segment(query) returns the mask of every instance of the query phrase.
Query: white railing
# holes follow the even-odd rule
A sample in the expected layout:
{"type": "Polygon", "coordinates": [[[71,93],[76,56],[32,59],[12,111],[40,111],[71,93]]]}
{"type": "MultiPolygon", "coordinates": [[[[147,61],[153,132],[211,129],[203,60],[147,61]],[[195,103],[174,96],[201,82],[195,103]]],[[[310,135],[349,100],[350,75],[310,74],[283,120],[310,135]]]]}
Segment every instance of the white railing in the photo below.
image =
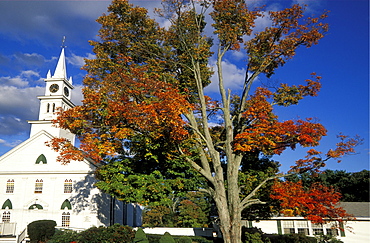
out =
{"type": "Polygon", "coordinates": [[[0,224],[0,235],[10,235],[14,236],[15,234],[16,227],[16,223],[13,223],[3,222],[1,223],[0,224]]]}
{"type": "Polygon", "coordinates": [[[27,228],[26,228],[18,235],[17,242],[17,243],[21,243],[27,236],[27,228]]]}

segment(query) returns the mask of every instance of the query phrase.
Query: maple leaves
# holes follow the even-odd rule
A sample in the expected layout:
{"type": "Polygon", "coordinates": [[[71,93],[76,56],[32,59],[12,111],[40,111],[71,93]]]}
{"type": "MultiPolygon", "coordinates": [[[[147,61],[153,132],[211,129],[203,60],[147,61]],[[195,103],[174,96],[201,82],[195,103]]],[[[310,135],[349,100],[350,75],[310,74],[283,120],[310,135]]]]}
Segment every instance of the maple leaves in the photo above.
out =
{"type": "Polygon", "coordinates": [[[346,213],[344,209],[338,206],[341,195],[340,193],[335,191],[333,187],[327,187],[319,183],[313,183],[310,188],[306,189],[303,186],[301,181],[296,182],[286,181],[282,182],[276,181],[272,188],[271,198],[280,201],[281,210],[280,212],[285,216],[302,216],[315,223],[323,223],[328,220],[342,221],[351,217],[346,213]]]}
{"type": "Polygon", "coordinates": [[[320,84],[321,76],[317,76],[316,73],[311,73],[311,76],[316,80],[306,79],[307,85],[300,85],[297,87],[296,85],[290,86],[286,84],[281,84],[281,88],[280,86],[273,95],[274,101],[277,105],[284,106],[286,106],[298,104],[299,100],[303,99],[304,96],[317,96],[317,95],[321,88],[321,82],[320,84]]]}
{"type": "MultiPolygon", "coordinates": [[[[282,122],[278,121],[277,117],[273,112],[272,103],[267,100],[273,96],[272,92],[264,88],[258,88],[254,95],[247,101],[247,108],[242,117],[245,119],[245,129],[240,133],[235,136],[234,150],[239,151],[261,151],[265,154],[281,154],[286,148],[290,148],[294,149],[298,144],[304,147],[317,146],[322,137],[326,135],[326,129],[320,124],[315,122],[311,119],[293,121],[291,120],[282,122]]],[[[278,89],[278,96],[283,93],[278,89]]],[[[274,100],[276,100],[276,95],[274,95],[274,100]]],[[[285,106],[288,104],[284,103],[282,104],[285,106]]]]}
{"type": "Polygon", "coordinates": [[[318,42],[328,30],[328,25],[321,22],[327,17],[327,12],[316,18],[309,17],[303,20],[304,7],[297,5],[293,5],[292,7],[279,11],[270,11],[269,16],[272,22],[272,26],[267,28],[263,31],[256,33],[255,38],[251,39],[246,45],[246,49],[250,59],[248,65],[250,71],[254,71],[264,73],[269,77],[273,74],[275,69],[284,65],[286,61],[294,57],[297,48],[302,45],[308,47],[318,43],[318,42]]]}

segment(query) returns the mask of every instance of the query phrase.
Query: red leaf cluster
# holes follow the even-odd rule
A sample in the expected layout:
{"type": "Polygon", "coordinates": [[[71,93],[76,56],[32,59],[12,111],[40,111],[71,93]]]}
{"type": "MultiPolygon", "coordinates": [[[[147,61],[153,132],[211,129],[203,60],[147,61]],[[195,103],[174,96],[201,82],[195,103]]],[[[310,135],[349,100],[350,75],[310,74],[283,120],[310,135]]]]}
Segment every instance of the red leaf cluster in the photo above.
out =
{"type": "Polygon", "coordinates": [[[306,218],[314,223],[323,223],[327,220],[333,220],[342,221],[342,220],[350,217],[343,208],[339,207],[338,204],[341,197],[340,193],[335,191],[333,187],[327,187],[319,183],[313,183],[309,189],[304,188],[301,181],[297,182],[286,181],[282,182],[276,181],[272,188],[270,198],[280,201],[281,211],[279,212],[286,216],[301,216],[306,218]]]}

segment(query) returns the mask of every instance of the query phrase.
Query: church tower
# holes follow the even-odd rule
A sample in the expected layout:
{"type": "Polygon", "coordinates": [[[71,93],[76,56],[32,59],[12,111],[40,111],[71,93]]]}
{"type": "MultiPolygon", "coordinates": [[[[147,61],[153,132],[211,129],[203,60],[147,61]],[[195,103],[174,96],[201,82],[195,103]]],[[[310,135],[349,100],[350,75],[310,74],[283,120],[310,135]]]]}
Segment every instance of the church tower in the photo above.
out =
{"type": "Polygon", "coordinates": [[[57,115],[56,113],[60,108],[63,110],[67,110],[75,106],[71,101],[71,92],[74,88],[72,84],[72,78],[67,79],[66,64],[64,48],[63,46],[61,52],[54,74],[55,75],[51,75],[50,69],[45,80],[46,84],[45,95],[41,96],[37,96],[40,101],[39,119],[36,121],[28,121],[31,125],[30,137],[36,134],[40,131],[44,130],[46,131],[55,137],[63,137],[69,139],[73,144],[75,139],[75,135],[68,131],[57,127],[53,124],[52,120],[56,119],[57,115]]]}

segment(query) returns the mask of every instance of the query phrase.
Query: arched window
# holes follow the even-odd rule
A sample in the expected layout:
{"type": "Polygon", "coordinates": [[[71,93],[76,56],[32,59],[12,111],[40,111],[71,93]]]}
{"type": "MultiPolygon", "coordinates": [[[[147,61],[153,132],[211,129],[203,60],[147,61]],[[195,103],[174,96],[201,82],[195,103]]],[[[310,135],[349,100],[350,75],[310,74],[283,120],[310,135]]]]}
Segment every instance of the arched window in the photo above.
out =
{"type": "Polygon", "coordinates": [[[14,193],[14,179],[8,179],[6,186],[6,193],[14,193]]]}
{"type": "Polygon", "coordinates": [[[39,204],[36,204],[36,203],[32,205],[28,208],[30,210],[43,209],[43,206],[39,204]]]}
{"type": "Polygon", "coordinates": [[[47,164],[47,162],[46,157],[42,154],[40,155],[39,155],[35,163],[38,164],[42,163],[43,164],[47,164]]]}
{"type": "Polygon", "coordinates": [[[70,213],[68,212],[63,212],[62,215],[62,227],[69,227],[70,225],[70,213]]]}
{"type": "Polygon", "coordinates": [[[12,209],[12,204],[10,200],[8,199],[3,203],[2,208],[3,209],[12,209]]]}
{"type": "Polygon", "coordinates": [[[72,180],[70,179],[66,179],[64,183],[64,193],[72,193],[72,180]]]}
{"type": "Polygon", "coordinates": [[[53,103],[53,106],[52,111],[55,112],[55,103],[53,103]]]}
{"type": "Polygon", "coordinates": [[[72,208],[70,201],[67,199],[62,203],[61,208],[61,210],[65,210],[67,208],[69,210],[73,209],[72,208]]]}
{"type": "Polygon", "coordinates": [[[44,180],[40,179],[41,180],[37,179],[35,185],[35,193],[42,193],[43,187],[43,181],[44,180]]]}
{"type": "Polygon", "coordinates": [[[50,103],[48,103],[47,106],[47,113],[49,113],[50,109],[50,103]]]}
{"type": "Polygon", "coordinates": [[[10,221],[10,212],[9,211],[5,211],[2,216],[2,222],[5,223],[9,223],[10,221]]]}

